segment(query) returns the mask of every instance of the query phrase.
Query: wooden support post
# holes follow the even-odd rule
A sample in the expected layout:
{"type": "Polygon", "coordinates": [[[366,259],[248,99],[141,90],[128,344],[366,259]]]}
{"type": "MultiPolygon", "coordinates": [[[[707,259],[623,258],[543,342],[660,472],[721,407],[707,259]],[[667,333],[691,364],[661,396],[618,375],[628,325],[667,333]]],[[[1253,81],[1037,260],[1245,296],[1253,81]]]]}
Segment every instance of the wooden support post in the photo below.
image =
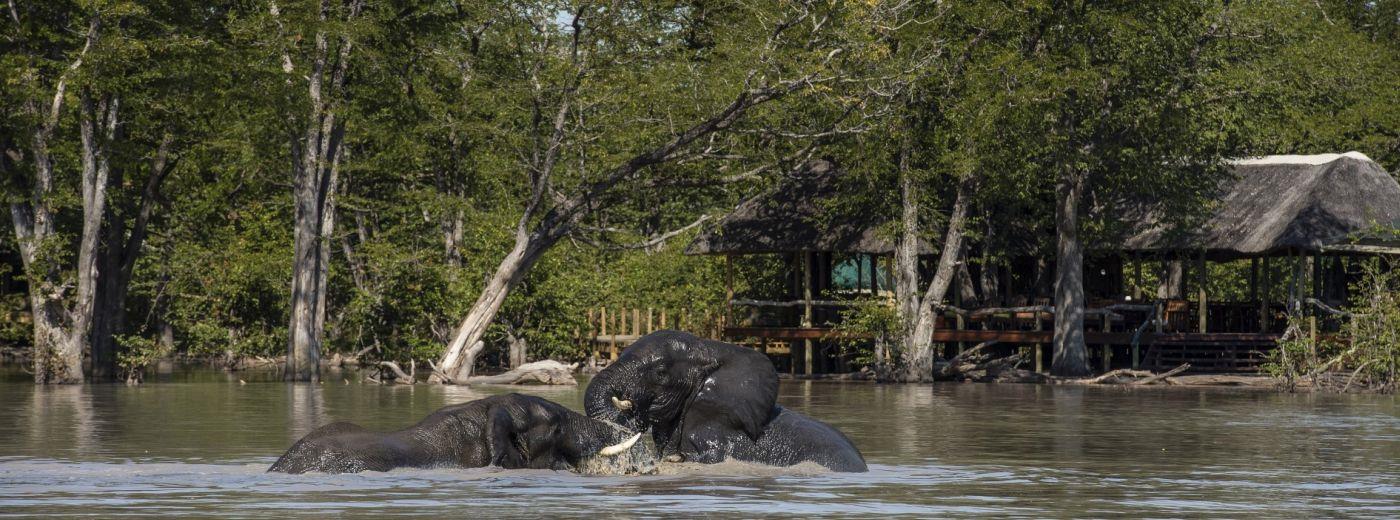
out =
{"type": "Polygon", "coordinates": [[[856,284],[856,293],[859,294],[863,292],[865,279],[864,278],[864,255],[858,252],[855,257],[855,262],[857,270],[856,284]]]}
{"type": "Polygon", "coordinates": [[[1252,302],[1258,298],[1258,278],[1259,258],[1251,258],[1250,263],[1250,269],[1248,282],[1249,298],[1252,302]]]}
{"type": "Polygon", "coordinates": [[[878,278],[879,268],[879,257],[871,253],[869,256],[871,268],[870,271],[870,276],[872,295],[878,296],[880,293],[879,276],[878,278]]]}
{"type": "Polygon", "coordinates": [[[1301,253],[1295,254],[1290,250],[1291,270],[1291,275],[1289,288],[1288,309],[1289,315],[1293,315],[1300,310],[1299,304],[1301,287],[1302,266],[1304,259],[1301,253]]]}
{"type": "Polygon", "coordinates": [[[647,311],[646,325],[645,332],[648,334],[655,331],[654,322],[654,310],[652,306],[648,306],[647,311]]]}
{"type": "Polygon", "coordinates": [[[659,329],[667,329],[667,310],[663,307],[660,312],[659,323],[659,329]]]}
{"type": "Polygon", "coordinates": [[[640,323],[641,325],[640,314],[640,308],[632,308],[632,326],[631,330],[634,337],[639,337],[641,334],[640,323]]]}
{"type": "MultiPolygon", "coordinates": [[[[1322,257],[1319,252],[1314,251],[1311,261],[1312,265],[1312,298],[1322,301],[1322,257]]],[[[1315,345],[1317,338],[1319,309],[1310,306],[1309,311],[1310,318],[1311,340],[1315,345]]]]}
{"type": "Polygon", "coordinates": [[[725,255],[726,296],[725,307],[725,323],[733,323],[733,301],[734,297],[733,278],[732,255],[725,255]]]}
{"type": "Polygon", "coordinates": [[[1272,273],[1270,267],[1270,257],[1263,257],[1261,261],[1263,276],[1262,290],[1260,294],[1260,333],[1267,333],[1270,327],[1271,316],[1270,315],[1270,300],[1272,292],[1272,273]]]}
{"type": "Polygon", "coordinates": [[[593,336],[590,338],[580,338],[580,345],[586,345],[585,351],[590,353],[598,358],[598,351],[596,342],[597,334],[597,330],[594,324],[594,311],[591,307],[587,309],[587,319],[584,334],[593,336]],[[587,340],[587,343],[582,343],[587,340]]]}
{"type": "MultiPolygon", "coordinates": [[[[961,309],[963,305],[961,286],[963,282],[962,277],[962,269],[958,268],[954,273],[952,287],[954,307],[961,309]]],[[[965,330],[965,322],[962,314],[955,313],[954,316],[955,325],[954,326],[955,330],[965,330]]],[[[955,351],[954,355],[961,354],[964,348],[964,343],[960,341],[955,343],[955,351]]]]}
{"type": "Polygon", "coordinates": [[[616,346],[612,338],[607,336],[609,328],[608,325],[609,317],[605,306],[599,308],[599,336],[608,338],[609,351],[609,359],[616,360],[617,352],[616,346]]]}
{"type": "Polygon", "coordinates": [[[1198,290],[1199,310],[1198,308],[1199,333],[1207,333],[1208,317],[1207,284],[1208,278],[1206,259],[1204,251],[1203,249],[1197,264],[1198,290]]]}
{"type": "MultiPolygon", "coordinates": [[[[1107,373],[1110,369],[1112,352],[1111,344],[1107,343],[1101,344],[1102,354],[1102,359],[1103,371],[1107,373]]],[[[1103,332],[1111,332],[1111,320],[1108,314],[1102,314],[1102,328],[1103,332]]]]}
{"type": "MultiPolygon", "coordinates": [[[[1035,372],[1040,373],[1044,373],[1043,360],[1043,343],[1036,343],[1034,346],[1035,372]]],[[[1035,331],[1043,331],[1043,322],[1041,312],[1037,310],[1033,313],[1035,321],[1035,331]]],[[[960,344],[959,353],[961,353],[961,342],[960,344]]],[[[960,316],[958,320],[962,320],[960,316]]]]}
{"type": "Polygon", "coordinates": [[[1132,296],[1134,301],[1142,301],[1142,286],[1143,282],[1142,273],[1142,260],[1140,255],[1134,255],[1134,287],[1132,296]]]}
{"type": "MultiPolygon", "coordinates": [[[[802,326],[807,329],[813,326],[812,284],[813,268],[813,261],[815,253],[808,252],[804,254],[803,273],[803,313],[802,326]]],[[[811,339],[804,339],[804,374],[811,374],[813,366],[813,343],[811,339]]]]}

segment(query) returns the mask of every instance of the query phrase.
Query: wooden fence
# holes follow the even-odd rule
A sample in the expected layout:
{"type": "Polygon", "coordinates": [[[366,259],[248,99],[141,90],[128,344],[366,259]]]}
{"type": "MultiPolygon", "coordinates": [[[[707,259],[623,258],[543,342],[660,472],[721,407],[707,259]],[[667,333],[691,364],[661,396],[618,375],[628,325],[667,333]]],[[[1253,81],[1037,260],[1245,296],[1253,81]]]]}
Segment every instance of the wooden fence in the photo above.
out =
{"type": "Polygon", "coordinates": [[[704,309],[674,309],[647,307],[603,306],[588,309],[585,329],[575,331],[575,340],[586,352],[590,352],[596,359],[614,360],[622,350],[642,336],[658,330],[669,329],[685,331],[705,338],[720,338],[726,321],[723,311],[704,309]]]}

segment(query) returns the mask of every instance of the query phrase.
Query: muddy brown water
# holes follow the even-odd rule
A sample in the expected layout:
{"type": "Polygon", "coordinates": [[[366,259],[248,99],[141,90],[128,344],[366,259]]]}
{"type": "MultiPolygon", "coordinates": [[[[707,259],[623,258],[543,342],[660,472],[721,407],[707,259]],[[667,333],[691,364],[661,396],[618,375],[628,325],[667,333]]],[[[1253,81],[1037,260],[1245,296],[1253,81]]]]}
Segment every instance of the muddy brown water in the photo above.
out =
{"type": "MultiPolygon", "coordinates": [[[[409,425],[439,407],[513,389],[344,384],[337,373],[324,386],[295,385],[207,370],[180,371],[139,387],[100,385],[37,388],[12,369],[0,375],[0,515],[266,516],[397,515],[491,517],[776,515],[1102,517],[1295,517],[1345,516],[1400,517],[1400,403],[1395,396],[1314,395],[1216,389],[1146,388],[1141,389],[969,384],[905,385],[784,381],[780,403],[826,421],[848,433],[871,463],[869,474],[838,474],[737,464],[672,466],[654,477],[587,477],[561,471],[411,470],[355,475],[279,475],[263,470],[297,438],[321,423],[347,419],[372,428],[391,429],[409,425]]],[[[517,389],[581,409],[582,387],[517,389]]]]}

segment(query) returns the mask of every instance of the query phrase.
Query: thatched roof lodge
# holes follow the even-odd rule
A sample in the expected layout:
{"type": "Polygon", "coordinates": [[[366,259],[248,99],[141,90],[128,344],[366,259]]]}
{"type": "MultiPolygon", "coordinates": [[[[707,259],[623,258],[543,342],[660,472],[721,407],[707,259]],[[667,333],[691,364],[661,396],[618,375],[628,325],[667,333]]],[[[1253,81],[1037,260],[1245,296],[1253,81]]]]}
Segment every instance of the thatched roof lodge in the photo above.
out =
{"type": "Polygon", "coordinates": [[[1378,164],[1358,151],[1341,154],[1301,155],[1280,155],[1232,161],[1234,177],[1225,181],[1211,216],[1197,232],[1172,235],[1164,224],[1149,220],[1123,242],[1121,251],[1158,254],[1187,251],[1220,260],[1301,254],[1352,252],[1378,254],[1400,254],[1400,237],[1375,229],[1400,227],[1400,184],[1378,164]]]}
{"type": "MultiPolygon", "coordinates": [[[[1312,330],[1326,332],[1336,325],[1312,306],[1344,304],[1363,256],[1400,255],[1400,182],[1360,152],[1338,154],[1266,156],[1229,162],[1233,175],[1222,178],[1203,223],[1185,230],[1152,216],[1151,203],[1137,210],[1113,208],[1116,217],[1132,222],[1123,238],[1094,248],[1101,267],[1085,273],[1090,306],[1117,312],[1086,322],[1085,337],[1104,369],[1145,366],[1165,369],[1189,362],[1192,371],[1257,371],[1262,353],[1275,347],[1288,315],[1312,315],[1312,330]],[[1248,258],[1247,286],[1208,295],[1209,262],[1228,262],[1248,258]],[[1158,294],[1143,294],[1144,271],[1157,271],[1158,294]],[[1091,295],[1089,279],[1101,279],[1091,295]]],[[[828,336],[843,299],[858,295],[888,295],[893,282],[884,277],[894,245],[887,230],[888,213],[843,207],[839,219],[828,214],[847,180],[833,162],[814,161],[773,188],[745,201],[690,245],[686,253],[725,255],[775,254],[786,257],[787,292],[783,300],[735,299],[732,280],[726,285],[731,307],[723,334],[736,340],[757,340],[757,347],[786,355],[790,371],[809,374],[848,366],[845,361],[824,362],[840,355],[828,336]],[[855,272],[856,285],[833,283],[833,273],[855,272]],[[792,350],[768,350],[775,342],[790,345],[792,350]],[[744,307],[746,314],[734,314],[733,306],[744,307]]],[[[976,299],[965,323],[961,315],[948,315],[932,338],[950,354],[965,345],[990,342],[1007,349],[1031,347],[1036,371],[1054,354],[1046,348],[1054,339],[1045,322],[1054,318],[1048,311],[1021,312],[1021,299],[1043,309],[1048,303],[1036,283],[1014,283],[1015,277],[1040,278],[1008,263],[999,289],[976,299]]],[[[955,287],[987,277],[962,270],[955,287]]],[[[953,306],[962,307],[969,301],[953,291],[953,306]]],[[[1041,271],[1052,259],[1028,259],[1041,271]]]]}

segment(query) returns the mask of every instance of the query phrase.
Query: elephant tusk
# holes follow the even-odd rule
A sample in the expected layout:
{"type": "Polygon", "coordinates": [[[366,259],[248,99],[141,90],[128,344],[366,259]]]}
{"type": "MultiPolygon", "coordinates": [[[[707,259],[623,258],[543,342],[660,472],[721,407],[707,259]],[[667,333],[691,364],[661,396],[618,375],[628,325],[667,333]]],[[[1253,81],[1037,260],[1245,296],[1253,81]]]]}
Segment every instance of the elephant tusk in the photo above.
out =
{"type": "Polygon", "coordinates": [[[633,405],[632,401],[628,400],[620,400],[615,396],[611,397],[611,399],[615,407],[621,410],[626,411],[632,409],[633,405]]]}
{"type": "Polygon", "coordinates": [[[615,445],[605,447],[599,451],[599,455],[606,456],[615,456],[624,452],[631,448],[641,437],[641,433],[637,433],[625,441],[615,445]]]}

